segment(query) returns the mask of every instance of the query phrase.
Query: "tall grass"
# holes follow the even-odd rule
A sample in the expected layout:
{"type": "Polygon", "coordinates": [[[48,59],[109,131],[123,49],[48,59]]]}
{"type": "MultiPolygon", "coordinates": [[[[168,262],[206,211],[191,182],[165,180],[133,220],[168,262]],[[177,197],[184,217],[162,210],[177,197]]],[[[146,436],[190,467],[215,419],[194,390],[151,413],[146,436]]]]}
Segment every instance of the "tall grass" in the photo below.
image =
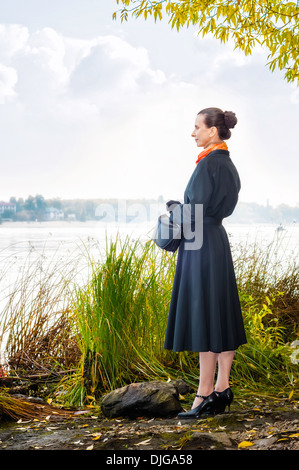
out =
{"type": "MultiPolygon", "coordinates": [[[[40,250],[30,247],[18,252],[21,259],[17,262],[15,257],[7,257],[2,260],[0,275],[1,290],[0,335],[0,352],[8,359],[11,371],[27,374],[31,372],[48,372],[55,369],[68,368],[76,359],[76,355],[79,351],[76,343],[72,337],[69,320],[72,315],[69,299],[70,290],[74,284],[74,279],[86,265],[82,256],[82,249],[79,253],[72,250],[67,257],[62,258],[58,247],[51,257],[46,256],[46,245],[40,250]]],[[[62,250],[68,254],[69,248],[64,246],[62,250]]],[[[5,359],[0,356],[0,362],[5,359]]]]}
{"type": "Polygon", "coordinates": [[[247,336],[247,344],[237,351],[233,375],[238,384],[243,384],[243,388],[263,388],[265,393],[274,393],[286,394],[288,390],[298,390],[298,365],[289,360],[292,352],[290,344],[299,337],[298,326],[299,320],[298,257],[296,253],[290,252],[286,258],[279,249],[281,238],[263,247],[256,243],[243,245],[239,244],[233,253],[239,293],[247,336]]]}
{"type": "Polygon", "coordinates": [[[166,253],[162,253],[151,243],[142,244],[138,241],[132,241],[127,237],[123,242],[119,239],[107,246],[105,260],[100,266],[95,265],[90,283],[84,288],[77,288],[73,297],[74,327],[81,352],[79,383],[74,387],[71,380],[71,394],[82,397],[82,393],[93,396],[100,392],[109,390],[133,381],[159,376],[167,378],[164,368],[165,354],[163,348],[165,329],[165,323],[171,292],[171,287],[175,265],[175,257],[166,253]]]}
{"type": "MultiPolygon", "coordinates": [[[[74,380],[74,376],[61,384],[65,397],[73,403],[83,403],[84,399],[96,399],[99,394],[133,381],[142,380],[176,378],[180,376],[196,388],[198,380],[198,355],[194,353],[174,353],[164,350],[163,344],[176,261],[176,256],[159,250],[151,243],[131,242],[128,238],[123,241],[119,240],[108,245],[104,263],[95,267],[91,281],[86,288],[77,289],[74,301],[78,343],[81,351],[80,372],[74,380]]],[[[232,376],[233,382],[243,389],[253,390],[262,387],[268,392],[285,393],[285,387],[292,388],[297,382],[298,366],[291,363],[288,341],[296,336],[294,325],[286,327],[280,317],[286,307],[290,307],[289,314],[296,319],[296,309],[290,300],[298,302],[298,294],[296,290],[297,268],[292,265],[285,275],[287,291],[282,291],[281,277],[274,277],[273,258],[269,252],[262,257],[258,246],[253,246],[241,260],[239,253],[236,271],[248,342],[237,351],[232,376]]]]}
{"type": "MultiPolygon", "coordinates": [[[[59,290],[46,289],[49,273],[40,282],[36,297],[28,296],[25,287],[18,299],[18,308],[14,309],[13,297],[5,317],[5,330],[9,337],[7,352],[11,362],[16,366],[15,358],[30,351],[31,367],[39,364],[48,368],[68,369],[71,364],[77,371],[59,381],[55,392],[57,400],[65,404],[84,405],[98,399],[103,393],[131,382],[158,379],[166,380],[180,377],[196,388],[198,380],[198,353],[174,353],[163,348],[169,305],[176,262],[176,255],[162,252],[151,242],[134,241],[128,237],[106,242],[106,249],[100,261],[94,261],[86,250],[91,274],[87,282],[82,285],[65,283],[51,283],[59,290]],[[28,312],[21,305],[30,304],[28,312]],[[60,308],[62,297],[64,301],[64,308],[60,308]]],[[[273,256],[273,246],[268,246],[268,253],[255,246],[238,247],[234,255],[237,279],[248,342],[237,351],[232,372],[232,382],[238,391],[287,394],[298,386],[298,366],[290,360],[291,351],[290,344],[298,336],[298,266],[291,260],[282,272],[278,267],[273,256]]]]}

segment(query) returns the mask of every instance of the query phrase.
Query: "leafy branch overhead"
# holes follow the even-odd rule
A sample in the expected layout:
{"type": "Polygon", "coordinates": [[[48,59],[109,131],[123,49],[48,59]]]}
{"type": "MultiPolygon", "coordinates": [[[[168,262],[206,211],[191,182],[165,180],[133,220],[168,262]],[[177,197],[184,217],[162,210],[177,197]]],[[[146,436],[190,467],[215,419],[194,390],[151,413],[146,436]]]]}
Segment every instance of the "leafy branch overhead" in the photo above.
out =
{"type": "Polygon", "coordinates": [[[117,4],[122,4],[121,9],[113,14],[114,20],[119,14],[122,22],[128,20],[129,13],[137,18],[142,16],[146,20],[149,16],[153,16],[155,21],[162,20],[165,16],[169,18],[169,24],[178,31],[184,26],[196,25],[202,37],[209,33],[222,42],[226,42],[231,38],[234,42],[235,48],[243,51],[245,55],[250,55],[255,45],[263,46],[269,51],[267,64],[272,72],[277,68],[285,72],[285,80],[299,84],[299,1],[294,2],[273,0],[230,0],[226,1],[196,0],[183,0],[179,1],[163,0],[158,1],[140,0],[116,0],[117,4]]]}

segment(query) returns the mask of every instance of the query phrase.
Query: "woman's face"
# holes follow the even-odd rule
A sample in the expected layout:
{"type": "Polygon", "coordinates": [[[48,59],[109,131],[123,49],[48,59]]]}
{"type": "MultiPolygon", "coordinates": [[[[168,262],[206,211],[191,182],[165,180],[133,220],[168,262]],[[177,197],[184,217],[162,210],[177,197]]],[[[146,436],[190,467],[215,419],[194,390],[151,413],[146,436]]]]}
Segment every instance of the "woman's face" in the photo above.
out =
{"type": "Polygon", "coordinates": [[[215,127],[208,128],[205,124],[204,121],[204,116],[203,114],[199,114],[196,118],[195,125],[192,135],[195,139],[195,141],[198,147],[202,147],[206,148],[210,145],[214,143],[219,142],[219,138],[217,128],[215,127]]]}

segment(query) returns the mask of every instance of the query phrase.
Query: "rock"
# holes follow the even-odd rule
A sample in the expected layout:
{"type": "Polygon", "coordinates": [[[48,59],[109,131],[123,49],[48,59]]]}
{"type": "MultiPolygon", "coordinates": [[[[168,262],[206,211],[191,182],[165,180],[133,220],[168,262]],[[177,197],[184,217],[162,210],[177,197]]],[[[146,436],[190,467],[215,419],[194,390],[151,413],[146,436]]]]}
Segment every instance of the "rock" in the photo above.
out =
{"type": "Polygon", "coordinates": [[[231,449],[233,446],[232,440],[229,437],[226,432],[209,432],[211,433],[203,432],[194,432],[185,442],[182,447],[183,450],[191,450],[217,449],[222,450],[227,449],[231,449]]]}
{"type": "Polygon", "coordinates": [[[103,397],[100,404],[103,414],[107,417],[113,418],[122,416],[132,418],[141,416],[154,417],[164,417],[174,415],[181,411],[182,409],[179,399],[179,394],[186,394],[192,389],[182,380],[178,380],[171,382],[155,381],[140,383],[134,383],[112,391],[103,397]]]}
{"type": "Polygon", "coordinates": [[[179,379],[169,382],[170,383],[175,387],[179,395],[185,395],[189,393],[193,393],[194,391],[185,381],[181,379],[179,379]]]}
{"type": "Polygon", "coordinates": [[[262,439],[257,440],[254,442],[256,446],[260,448],[260,447],[267,448],[271,447],[278,439],[278,437],[276,436],[269,436],[269,437],[262,439]]]}

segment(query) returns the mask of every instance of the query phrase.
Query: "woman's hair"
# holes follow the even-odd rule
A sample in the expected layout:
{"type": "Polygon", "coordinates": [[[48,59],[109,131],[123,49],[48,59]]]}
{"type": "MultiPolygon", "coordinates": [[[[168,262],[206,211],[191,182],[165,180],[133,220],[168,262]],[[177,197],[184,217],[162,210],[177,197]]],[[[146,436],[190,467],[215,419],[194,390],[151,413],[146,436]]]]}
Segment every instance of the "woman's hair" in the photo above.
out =
{"type": "Polygon", "coordinates": [[[206,108],[200,111],[197,115],[202,114],[204,115],[204,121],[205,125],[209,128],[213,126],[217,128],[219,137],[222,140],[226,140],[231,137],[231,133],[230,128],[234,128],[237,123],[237,119],[235,114],[231,111],[223,111],[218,108],[213,107],[209,108],[206,108]]]}

